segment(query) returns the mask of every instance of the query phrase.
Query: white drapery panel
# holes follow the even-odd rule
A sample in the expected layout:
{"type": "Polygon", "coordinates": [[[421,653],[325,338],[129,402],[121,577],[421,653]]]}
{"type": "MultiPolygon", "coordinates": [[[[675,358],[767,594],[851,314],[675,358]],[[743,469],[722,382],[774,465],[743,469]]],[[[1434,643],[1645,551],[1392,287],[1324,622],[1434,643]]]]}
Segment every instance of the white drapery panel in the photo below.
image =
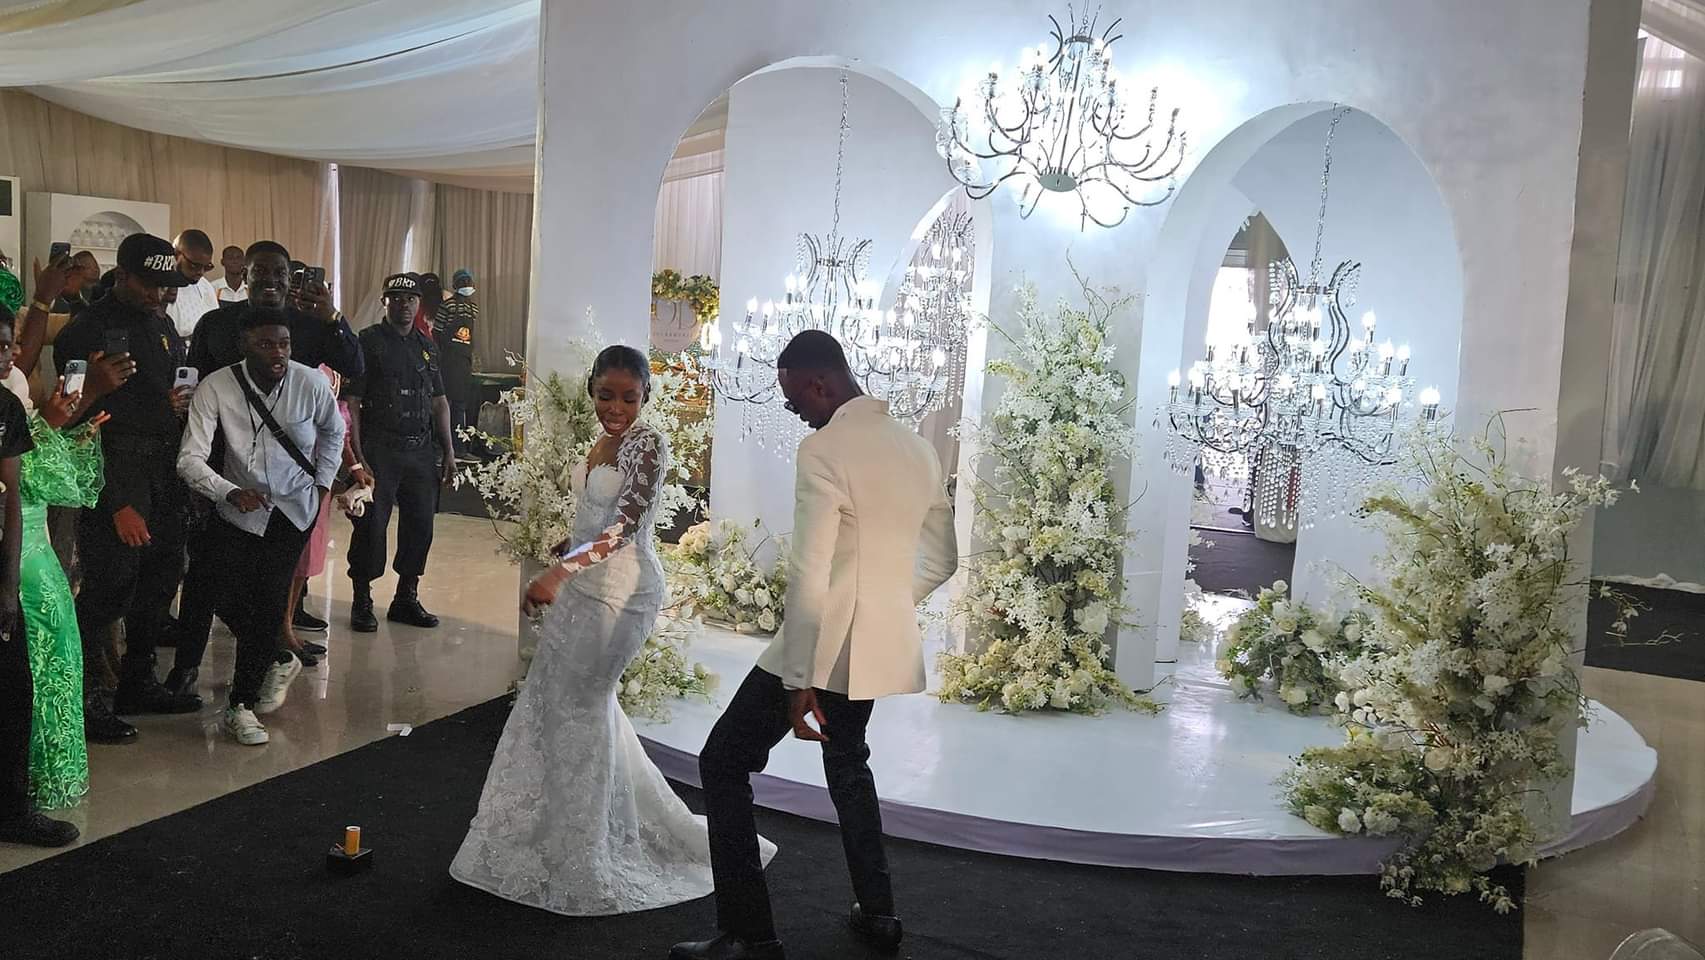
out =
{"type": "Polygon", "coordinates": [[[474,272],[480,309],[480,329],[476,331],[475,348],[481,370],[519,373],[507,364],[507,354],[524,355],[531,272],[533,197],[529,194],[499,193],[439,185],[435,188],[436,218],[433,263],[448,288],[455,269],[466,268],[474,272]]]}
{"type": "Polygon", "coordinates": [[[411,171],[531,191],[537,116],[539,0],[264,0],[86,0],[75,4],[0,15],[0,86],[32,85],[33,93],[97,117],[161,133],[288,156],[411,171]]]}
{"type": "Polygon", "coordinates": [[[677,158],[668,165],[659,191],[654,226],[654,272],[672,268],[685,276],[701,274],[720,282],[722,235],[722,204],[724,177],[724,150],[718,149],[710,152],[677,158]]]}
{"type": "Polygon", "coordinates": [[[1611,366],[1607,395],[1605,454],[1622,476],[1646,479],[1665,486],[1705,489],[1705,344],[1705,246],[1701,235],[1705,228],[1705,62],[1655,37],[1645,40],[1633,112],[1629,173],[1618,267],[1611,366]]]}
{"type": "MultiPolygon", "coordinates": [[[[423,184],[415,180],[368,169],[339,166],[340,291],[344,299],[342,309],[357,330],[382,319],[381,292],[385,277],[405,270],[405,253],[413,220],[420,208],[423,184]]],[[[433,243],[430,232],[415,239],[429,254],[433,243]]]]}

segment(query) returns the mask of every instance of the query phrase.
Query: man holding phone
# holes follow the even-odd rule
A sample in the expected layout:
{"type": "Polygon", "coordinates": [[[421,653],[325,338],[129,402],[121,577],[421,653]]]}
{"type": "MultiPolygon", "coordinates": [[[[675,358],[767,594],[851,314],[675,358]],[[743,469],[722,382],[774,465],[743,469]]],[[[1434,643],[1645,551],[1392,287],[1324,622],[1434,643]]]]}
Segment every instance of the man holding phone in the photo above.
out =
{"type": "Polygon", "coordinates": [[[168,691],[155,675],[155,646],[167,624],[169,608],[182,574],[187,491],[176,473],[177,451],[192,390],[174,386],[177,368],[184,365],[186,345],[162,310],[168,290],[186,285],[172,244],[159,237],[135,233],[120,244],[112,292],[86,310],[54,340],[54,361],[62,375],[72,360],[86,360],[90,370],[80,417],[106,412],[110,418],[103,429],[107,481],[97,507],[80,514],[77,543],[85,567],[100,574],[86,578],[76,603],[79,626],[85,639],[104,637],[117,620],[125,620],[126,648],[113,710],[118,713],[187,713],[201,709],[199,696],[168,691]]]}

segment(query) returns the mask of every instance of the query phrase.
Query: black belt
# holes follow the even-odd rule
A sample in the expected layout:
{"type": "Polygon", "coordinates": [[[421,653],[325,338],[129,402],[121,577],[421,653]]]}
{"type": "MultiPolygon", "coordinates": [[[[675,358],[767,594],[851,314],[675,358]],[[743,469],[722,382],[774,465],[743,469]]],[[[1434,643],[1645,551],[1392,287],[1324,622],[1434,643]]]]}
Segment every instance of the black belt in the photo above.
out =
{"type": "Polygon", "coordinates": [[[407,451],[419,449],[432,442],[432,438],[429,434],[416,437],[405,437],[397,434],[375,433],[367,442],[374,443],[379,445],[407,451]]]}

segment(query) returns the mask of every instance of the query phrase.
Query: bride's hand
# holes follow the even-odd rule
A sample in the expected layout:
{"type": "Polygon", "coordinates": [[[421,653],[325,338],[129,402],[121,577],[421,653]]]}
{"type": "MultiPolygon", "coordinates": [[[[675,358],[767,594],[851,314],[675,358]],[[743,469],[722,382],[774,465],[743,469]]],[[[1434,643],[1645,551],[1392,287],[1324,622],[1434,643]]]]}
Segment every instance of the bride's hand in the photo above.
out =
{"type": "Polygon", "coordinates": [[[530,618],[539,616],[545,608],[554,603],[563,583],[567,579],[566,571],[558,564],[535,578],[529,583],[521,608],[524,615],[530,618]]]}

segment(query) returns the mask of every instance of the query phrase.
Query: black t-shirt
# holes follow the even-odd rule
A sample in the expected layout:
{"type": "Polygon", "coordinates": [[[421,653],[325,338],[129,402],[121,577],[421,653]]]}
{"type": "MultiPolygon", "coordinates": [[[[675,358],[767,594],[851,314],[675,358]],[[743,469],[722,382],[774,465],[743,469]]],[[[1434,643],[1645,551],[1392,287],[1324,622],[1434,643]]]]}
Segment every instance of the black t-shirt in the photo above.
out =
{"type": "Polygon", "coordinates": [[[467,379],[472,374],[475,328],[479,319],[479,307],[473,300],[456,297],[442,304],[435,317],[434,332],[446,381],[467,379]]]}
{"type": "MultiPolygon", "coordinates": [[[[286,308],[292,343],[292,360],[311,367],[327,366],[345,377],[359,377],[364,369],[360,343],[344,318],[329,327],[317,318],[292,308],[286,308]]],[[[202,316],[192,334],[188,365],[195,367],[202,379],[242,359],[241,337],[244,319],[252,306],[247,300],[218,308],[202,316]]]]}
{"type": "Polygon", "coordinates": [[[345,392],[353,404],[359,397],[363,437],[378,435],[414,440],[433,435],[432,400],[445,394],[436,348],[431,339],[412,326],[406,334],[399,334],[385,322],[363,329],[359,336],[364,362],[364,372],[360,377],[349,379],[345,392]]]}
{"type": "Polygon", "coordinates": [[[21,402],[8,390],[0,389],[0,459],[19,457],[33,449],[28,416],[21,402]]]}
{"type": "Polygon", "coordinates": [[[63,375],[66,363],[72,360],[89,360],[94,354],[106,351],[108,331],[123,330],[128,336],[130,354],[137,367],[131,379],[89,409],[80,412],[86,417],[103,410],[112,417],[102,429],[103,436],[155,441],[175,447],[181,437],[182,423],[171,407],[170,397],[177,367],[184,365],[187,350],[170,319],[125,305],[116,295],[110,294],[90,306],[64,327],[54,341],[54,362],[58,373],[63,375]]]}

